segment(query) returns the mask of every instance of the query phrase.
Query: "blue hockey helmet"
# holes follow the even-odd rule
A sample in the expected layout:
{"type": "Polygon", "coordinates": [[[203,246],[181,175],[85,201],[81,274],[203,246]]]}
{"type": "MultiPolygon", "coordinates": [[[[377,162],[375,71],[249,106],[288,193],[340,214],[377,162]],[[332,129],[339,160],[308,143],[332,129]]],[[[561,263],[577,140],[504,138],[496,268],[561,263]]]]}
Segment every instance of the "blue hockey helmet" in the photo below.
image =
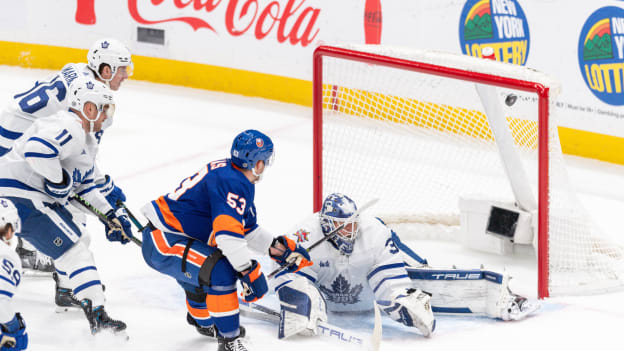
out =
{"type": "Polygon", "coordinates": [[[257,162],[261,160],[265,162],[265,167],[272,164],[274,157],[274,147],[273,143],[269,137],[259,131],[250,129],[240,133],[234,139],[231,150],[231,158],[233,163],[242,169],[253,170],[257,162]]]}
{"type": "Polygon", "coordinates": [[[333,193],[326,197],[323,203],[321,211],[319,215],[322,231],[326,236],[344,223],[344,228],[334,235],[332,238],[328,239],[333,245],[337,249],[344,255],[350,255],[353,251],[354,243],[359,230],[359,215],[357,211],[357,207],[354,201],[346,195],[339,193],[333,193]]]}

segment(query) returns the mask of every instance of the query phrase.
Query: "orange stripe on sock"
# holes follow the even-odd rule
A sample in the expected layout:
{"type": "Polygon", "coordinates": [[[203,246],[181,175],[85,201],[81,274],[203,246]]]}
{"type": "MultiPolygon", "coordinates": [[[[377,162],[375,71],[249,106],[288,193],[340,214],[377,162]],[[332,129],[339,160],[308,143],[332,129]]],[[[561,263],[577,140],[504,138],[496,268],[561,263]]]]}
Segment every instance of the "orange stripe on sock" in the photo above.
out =
{"type": "Polygon", "coordinates": [[[238,299],[235,291],[231,293],[224,295],[212,295],[208,294],[206,299],[206,303],[208,310],[218,313],[228,312],[237,310],[239,307],[238,299]]]}
{"type": "Polygon", "coordinates": [[[187,301],[186,305],[187,305],[188,312],[190,313],[192,317],[199,319],[205,319],[210,317],[210,312],[206,309],[200,309],[191,307],[187,301]]]}
{"type": "Polygon", "coordinates": [[[183,233],[183,229],[181,224],[179,221],[171,211],[163,195],[156,200],[156,203],[165,221],[165,223],[176,229],[176,230],[183,233]]]}

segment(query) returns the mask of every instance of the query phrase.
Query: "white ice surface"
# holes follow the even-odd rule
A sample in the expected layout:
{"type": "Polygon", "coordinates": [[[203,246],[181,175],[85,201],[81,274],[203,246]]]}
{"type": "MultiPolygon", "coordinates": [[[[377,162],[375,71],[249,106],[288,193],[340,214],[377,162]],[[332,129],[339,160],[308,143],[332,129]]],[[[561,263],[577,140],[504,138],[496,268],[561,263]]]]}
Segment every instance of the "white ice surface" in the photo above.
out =
{"type": "MultiPolygon", "coordinates": [[[[256,199],[260,225],[279,234],[312,211],[312,134],[311,109],[277,102],[173,86],[127,81],[116,96],[117,108],[114,126],[105,134],[100,151],[99,164],[104,171],[112,176],[128,197],[127,205],[137,214],[144,203],[174,189],[182,179],[192,174],[208,161],[228,156],[231,141],[238,132],[253,127],[273,137],[277,152],[276,161],[257,188],[256,199]]],[[[105,240],[102,227],[96,219],[90,218],[88,226],[92,240],[91,245],[102,280],[106,286],[107,310],[111,316],[128,324],[129,341],[123,342],[106,335],[92,337],[82,312],[58,314],[54,312],[54,282],[46,278],[24,278],[14,299],[16,307],[24,315],[30,337],[30,350],[216,350],[216,343],[208,341],[187,324],[183,292],[172,279],[150,269],[144,262],[139,248],[132,244],[123,246],[105,240]]],[[[622,349],[621,334],[624,323],[624,292],[593,296],[545,299],[543,309],[531,318],[516,322],[502,322],[485,318],[442,316],[438,318],[436,331],[431,338],[424,338],[384,317],[381,350],[519,350],[540,349],[581,350],[622,349]]],[[[589,160],[570,158],[572,178],[597,221],[621,239],[624,208],[624,167],[589,160]]],[[[407,244],[434,264],[473,268],[482,263],[491,270],[507,269],[514,277],[512,287],[515,291],[532,297],[536,295],[536,271],[534,257],[515,259],[466,251],[452,243],[407,239],[407,244]]],[[[243,318],[254,351],[295,348],[299,351],[316,351],[321,346],[333,351],[341,346],[320,339],[298,337],[284,341],[278,340],[276,327],[266,322],[243,318]]],[[[7,102],[12,95],[29,89],[34,81],[51,72],[0,66],[0,101],[7,102]]],[[[341,327],[369,334],[373,325],[371,315],[330,316],[341,327]]],[[[263,303],[274,303],[274,296],[268,296],[263,303]]]]}

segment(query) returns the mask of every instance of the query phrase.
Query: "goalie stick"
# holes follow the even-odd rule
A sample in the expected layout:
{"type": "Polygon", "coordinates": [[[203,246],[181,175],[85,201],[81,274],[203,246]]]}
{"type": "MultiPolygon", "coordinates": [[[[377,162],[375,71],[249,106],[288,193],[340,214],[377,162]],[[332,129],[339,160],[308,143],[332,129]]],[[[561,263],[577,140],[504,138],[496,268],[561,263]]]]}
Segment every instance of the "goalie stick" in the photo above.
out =
{"type": "MultiPolygon", "coordinates": [[[[379,201],[379,198],[374,198],[363,205],[350,217],[344,220],[344,223],[339,226],[326,235],[321,239],[320,239],[307,248],[306,251],[309,252],[313,249],[334,236],[335,235],[346,226],[347,223],[355,218],[362,212],[366,209],[372,206],[379,201]]],[[[272,271],[267,277],[268,279],[272,278],[291,267],[295,262],[291,262],[272,271]]]]}
{"type": "MultiPolygon", "coordinates": [[[[378,305],[374,302],[375,315],[373,332],[370,338],[341,328],[326,322],[318,321],[317,326],[317,332],[319,336],[325,337],[348,345],[360,347],[368,351],[379,351],[382,333],[381,317],[378,305]]],[[[274,323],[279,323],[280,319],[280,312],[269,307],[260,304],[247,302],[239,298],[239,307],[244,316],[274,323]]]]}
{"type": "MultiPolygon", "coordinates": [[[[104,214],[92,205],[82,197],[76,194],[76,195],[72,196],[71,200],[75,200],[96,216],[102,221],[112,227],[119,228],[117,224],[111,221],[107,218],[105,214],[104,214]]],[[[136,237],[132,236],[127,238],[138,246],[142,246],[142,241],[136,237]]]]}

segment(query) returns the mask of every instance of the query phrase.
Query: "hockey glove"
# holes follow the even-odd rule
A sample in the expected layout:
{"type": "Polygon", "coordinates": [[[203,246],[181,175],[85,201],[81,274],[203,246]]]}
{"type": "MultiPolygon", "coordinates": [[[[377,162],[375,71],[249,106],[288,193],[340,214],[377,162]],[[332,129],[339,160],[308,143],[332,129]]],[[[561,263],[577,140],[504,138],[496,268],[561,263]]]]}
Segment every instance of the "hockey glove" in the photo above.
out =
{"type": "Polygon", "coordinates": [[[24,321],[20,314],[17,312],[12,320],[5,324],[0,324],[0,351],[16,351],[25,350],[28,345],[28,335],[25,330],[26,326],[24,321]]]}
{"type": "Polygon", "coordinates": [[[47,194],[55,199],[55,201],[62,204],[66,204],[70,191],[72,190],[73,182],[72,178],[66,170],[62,168],[63,178],[60,183],[55,183],[47,179],[44,180],[44,189],[47,194]]]}
{"type": "Polygon", "coordinates": [[[113,208],[117,208],[116,204],[119,199],[123,202],[126,202],[126,197],[122,190],[114,184],[113,180],[109,175],[105,175],[105,182],[100,190],[100,193],[105,196],[105,197],[108,202],[113,208]]]}
{"type": "Polygon", "coordinates": [[[429,336],[435,329],[435,319],[432,312],[430,301],[431,296],[419,289],[410,288],[399,292],[389,305],[390,306],[382,308],[392,319],[409,327],[413,327],[418,328],[421,333],[425,336],[429,336]]]}
{"type": "Polygon", "coordinates": [[[132,235],[132,228],[131,223],[126,210],[124,208],[120,208],[116,210],[111,210],[105,215],[108,219],[108,223],[105,223],[106,238],[110,241],[118,241],[124,244],[128,243],[132,235]]]}
{"type": "Polygon", "coordinates": [[[248,269],[246,274],[238,273],[239,279],[243,287],[243,291],[241,295],[246,302],[254,302],[260,299],[265,295],[268,290],[268,285],[265,277],[261,270],[260,265],[256,260],[251,260],[252,266],[248,269]]]}
{"type": "Polygon", "coordinates": [[[282,255],[270,255],[279,265],[289,265],[289,268],[284,272],[294,273],[307,266],[311,266],[313,263],[309,254],[306,249],[301,246],[296,244],[293,240],[286,237],[283,235],[274,239],[272,245],[273,248],[277,248],[280,243],[284,248],[282,255]]]}

